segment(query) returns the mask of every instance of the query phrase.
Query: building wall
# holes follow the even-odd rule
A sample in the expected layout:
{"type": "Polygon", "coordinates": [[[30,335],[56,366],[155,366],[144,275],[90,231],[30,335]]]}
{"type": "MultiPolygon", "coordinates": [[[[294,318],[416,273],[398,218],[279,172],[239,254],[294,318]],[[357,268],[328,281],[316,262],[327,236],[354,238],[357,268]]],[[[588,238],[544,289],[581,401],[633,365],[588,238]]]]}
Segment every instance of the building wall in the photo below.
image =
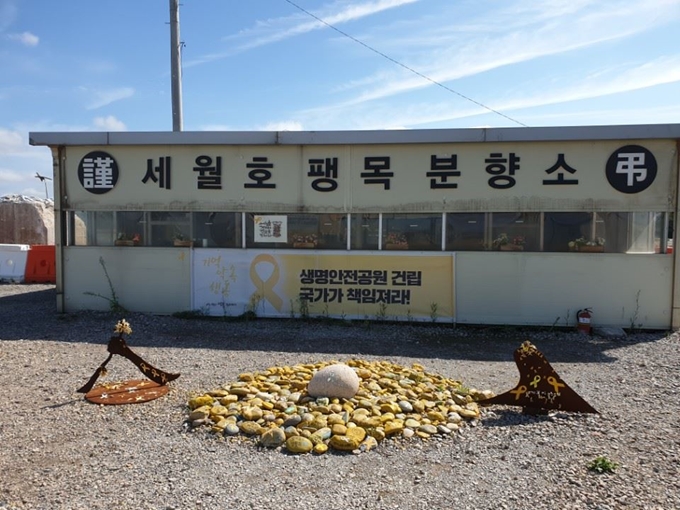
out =
{"type": "MultiPolygon", "coordinates": [[[[455,275],[452,282],[442,282],[455,286],[456,314],[455,321],[460,324],[542,325],[575,326],[575,311],[584,308],[593,309],[593,325],[629,327],[633,321],[635,326],[652,329],[667,329],[671,327],[672,255],[578,254],[532,253],[460,252],[456,256],[455,275]]],[[[165,314],[192,309],[191,249],[76,247],[69,247],[64,250],[64,300],[67,311],[91,309],[108,310],[107,300],[84,294],[90,292],[110,297],[111,293],[99,257],[103,258],[120,304],[129,309],[165,314]]],[[[439,316],[438,322],[454,321],[452,317],[439,316]]]]}
{"type": "MultiPolygon", "coordinates": [[[[31,133],[31,143],[54,148],[57,236],[67,233],[64,219],[74,211],[212,211],[263,214],[323,213],[586,212],[646,212],[678,215],[678,144],[680,125],[352,132],[189,133],[31,133]],[[319,184],[318,175],[326,175],[324,187],[319,184]]],[[[680,254],[665,254],[662,243],[658,254],[524,252],[518,253],[458,252],[450,285],[455,286],[455,320],[460,323],[512,324],[567,324],[577,309],[592,307],[595,324],[660,328],[680,325],[680,281],[680,254]]],[[[110,295],[98,258],[103,255],[122,304],[134,310],[164,313],[190,309],[193,296],[191,262],[194,250],[140,246],[128,249],[104,246],[74,247],[64,236],[57,240],[57,286],[60,309],[107,308],[107,301],[84,295],[85,290],[110,295]]]]}
{"type": "Polygon", "coordinates": [[[64,310],[70,312],[78,310],[109,310],[109,302],[102,298],[85,294],[87,292],[111,298],[111,290],[99,259],[103,260],[120,304],[128,310],[162,314],[169,314],[180,311],[185,311],[191,309],[191,252],[187,249],[167,249],[159,248],[129,249],[114,247],[106,248],[69,247],[64,249],[63,268],[64,310]]]}
{"type": "Polygon", "coordinates": [[[667,329],[671,327],[673,255],[653,255],[532,253],[458,252],[456,256],[456,298],[457,322],[465,324],[490,324],[575,325],[575,314],[578,309],[589,308],[593,309],[593,324],[629,328],[634,317],[636,327],[655,329],[667,329]]]}

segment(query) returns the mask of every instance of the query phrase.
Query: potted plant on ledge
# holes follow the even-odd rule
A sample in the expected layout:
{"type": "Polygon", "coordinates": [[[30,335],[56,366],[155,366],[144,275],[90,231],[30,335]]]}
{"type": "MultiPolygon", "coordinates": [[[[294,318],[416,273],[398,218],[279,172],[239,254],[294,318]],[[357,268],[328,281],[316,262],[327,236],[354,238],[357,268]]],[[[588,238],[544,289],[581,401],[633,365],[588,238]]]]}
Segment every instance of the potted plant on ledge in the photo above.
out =
{"type": "Polygon", "coordinates": [[[140,244],[141,238],[140,234],[136,233],[133,235],[128,235],[123,232],[119,232],[116,237],[114,244],[116,246],[136,246],[140,244]]]}
{"type": "Polygon", "coordinates": [[[293,234],[292,236],[293,248],[316,248],[318,243],[318,238],[316,234],[293,234]]]}
{"type": "Polygon", "coordinates": [[[390,233],[386,236],[384,245],[386,250],[409,250],[408,240],[404,234],[390,233]]]}
{"type": "Polygon", "coordinates": [[[598,237],[593,240],[588,240],[584,237],[580,237],[568,243],[569,251],[588,252],[595,253],[600,252],[604,252],[605,240],[604,238],[598,237]]]}
{"type": "Polygon", "coordinates": [[[174,246],[181,247],[191,247],[194,243],[184,235],[180,230],[176,230],[173,236],[173,242],[174,246]]]}
{"type": "Polygon", "coordinates": [[[524,236],[516,236],[511,239],[507,233],[501,233],[493,242],[493,248],[502,251],[523,251],[526,241],[524,236]]]}

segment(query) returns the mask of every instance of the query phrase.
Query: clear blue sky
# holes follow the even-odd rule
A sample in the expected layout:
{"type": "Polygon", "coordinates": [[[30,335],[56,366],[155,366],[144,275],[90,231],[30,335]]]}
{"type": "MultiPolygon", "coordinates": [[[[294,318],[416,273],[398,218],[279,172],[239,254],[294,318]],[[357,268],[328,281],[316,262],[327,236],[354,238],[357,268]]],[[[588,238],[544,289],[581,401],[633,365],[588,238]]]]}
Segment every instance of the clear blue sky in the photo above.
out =
{"type": "MultiPolygon", "coordinates": [[[[180,8],[180,33],[183,43],[183,100],[184,130],[314,130],[487,127],[540,126],[667,123],[680,123],[680,0],[292,0],[186,0],[180,8]],[[458,93],[510,117],[500,116],[450,91],[458,93]]],[[[48,148],[28,146],[28,131],[172,131],[169,0],[0,0],[0,196],[14,193],[44,197],[46,192],[34,172],[51,176],[51,160],[48,148]]]]}

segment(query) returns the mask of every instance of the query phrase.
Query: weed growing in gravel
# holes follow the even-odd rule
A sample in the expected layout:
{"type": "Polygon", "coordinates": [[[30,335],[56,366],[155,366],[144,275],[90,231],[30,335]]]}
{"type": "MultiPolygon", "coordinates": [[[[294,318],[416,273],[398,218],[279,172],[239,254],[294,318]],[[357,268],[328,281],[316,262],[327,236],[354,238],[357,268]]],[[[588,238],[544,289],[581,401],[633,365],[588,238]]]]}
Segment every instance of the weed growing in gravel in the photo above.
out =
{"type": "Polygon", "coordinates": [[[387,316],[387,304],[384,302],[380,302],[382,303],[379,303],[378,311],[376,312],[375,319],[378,321],[382,321],[386,320],[387,316]]]}
{"type": "Polygon", "coordinates": [[[619,465],[603,456],[599,456],[588,464],[588,470],[595,472],[599,474],[608,473],[613,473],[619,465]]]}
{"type": "Polygon", "coordinates": [[[430,318],[433,323],[437,321],[438,315],[438,305],[436,302],[432,302],[430,306],[430,318]]]}
{"type": "Polygon", "coordinates": [[[634,334],[642,327],[642,323],[637,322],[639,317],[640,307],[640,302],[639,302],[641,290],[638,290],[636,294],[635,301],[635,308],[630,318],[630,333],[634,334]]]}
{"type": "Polygon", "coordinates": [[[102,267],[110,289],[111,297],[108,297],[97,293],[91,292],[84,292],[84,294],[104,299],[109,302],[109,306],[111,311],[115,313],[127,313],[127,310],[121,305],[119,301],[110,277],[107,270],[104,259],[101,255],[99,258],[99,262],[102,267]]]}

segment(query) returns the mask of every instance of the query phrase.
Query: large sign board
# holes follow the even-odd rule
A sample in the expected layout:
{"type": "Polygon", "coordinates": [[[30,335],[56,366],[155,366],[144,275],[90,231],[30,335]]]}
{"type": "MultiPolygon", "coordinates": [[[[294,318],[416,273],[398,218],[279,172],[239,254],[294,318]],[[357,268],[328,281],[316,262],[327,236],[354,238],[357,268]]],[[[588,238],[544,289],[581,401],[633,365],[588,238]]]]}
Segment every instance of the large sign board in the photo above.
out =
{"type": "Polygon", "coordinates": [[[270,213],[299,211],[301,206],[309,210],[366,212],[375,211],[461,211],[474,209],[487,211],[530,210],[632,210],[653,210],[668,202],[668,189],[674,189],[675,143],[671,140],[448,143],[284,146],[276,145],[168,145],[87,147],[67,146],[66,181],[67,207],[78,209],[145,208],[191,210],[226,210],[270,213]]]}
{"type": "Polygon", "coordinates": [[[250,250],[205,249],[193,251],[192,270],[192,307],[213,316],[237,316],[249,311],[255,312],[258,316],[281,317],[307,315],[353,319],[372,318],[384,319],[453,321],[455,317],[454,298],[454,257],[452,253],[445,254],[415,253],[406,255],[381,252],[344,253],[340,254],[324,253],[305,254],[291,250],[278,250],[274,251],[250,250]]]}

